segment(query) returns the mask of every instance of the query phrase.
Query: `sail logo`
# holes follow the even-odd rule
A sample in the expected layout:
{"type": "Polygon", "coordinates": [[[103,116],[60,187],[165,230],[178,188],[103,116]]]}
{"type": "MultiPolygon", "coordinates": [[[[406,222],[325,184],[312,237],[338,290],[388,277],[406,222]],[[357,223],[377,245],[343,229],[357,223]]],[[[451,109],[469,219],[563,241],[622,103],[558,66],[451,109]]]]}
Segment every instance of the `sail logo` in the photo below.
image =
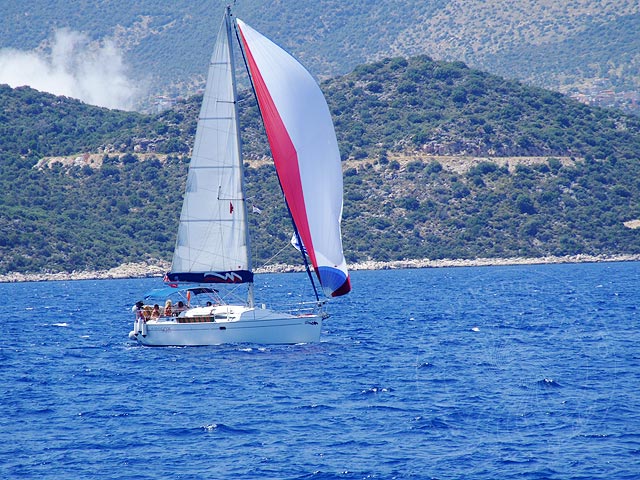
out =
{"type": "Polygon", "coordinates": [[[204,275],[204,278],[208,281],[212,281],[218,283],[242,283],[242,277],[238,274],[234,272],[209,272],[204,275]],[[214,279],[210,278],[213,277],[214,279]]]}

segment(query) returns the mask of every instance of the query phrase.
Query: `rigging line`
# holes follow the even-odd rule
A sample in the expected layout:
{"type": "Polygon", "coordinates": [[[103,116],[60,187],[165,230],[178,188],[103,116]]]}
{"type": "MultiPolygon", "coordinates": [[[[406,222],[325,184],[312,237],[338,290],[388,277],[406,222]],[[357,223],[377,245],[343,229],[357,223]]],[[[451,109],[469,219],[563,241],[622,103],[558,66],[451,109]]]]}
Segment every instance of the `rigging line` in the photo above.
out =
{"type": "MultiPolygon", "coordinates": [[[[233,26],[236,37],[245,68],[249,78],[249,82],[260,113],[261,119],[266,132],[266,127],[264,124],[264,119],[252,77],[247,60],[236,22],[233,20],[233,26]]],[[[276,170],[276,174],[289,215],[294,231],[300,246],[302,247],[303,243],[300,236],[287,200],[284,194],[284,190],[277,169],[276,170]]],[[[312,286],[317,301],[320,301],[320,299],[317,288],[312,275],[306,255],[304,253],[303,248],[301,248],[301,254],[305,268],[312,286]]]]}
{"type": "Polygon", "coordinates": [[[271,261],[286,249],[289,245],[287,242],[276,254],[275,254],[270,258],[263,263],[261,267],[257,267],[260,268],[264,268],[268,265],[269,265],[271,261]]]}
{"type": "Polygon", "coordinates": [[[287,206],[291,220],[298,243],[300,246],[300,252],[303,259],[306,271],[313,288],[316,299],[319,303],[320,299],[319,294],[312,275],[307,258],[304,252],[305,248],[296,225],[293,219],[288,203],[285,197],[285,203],[287,206]]]}

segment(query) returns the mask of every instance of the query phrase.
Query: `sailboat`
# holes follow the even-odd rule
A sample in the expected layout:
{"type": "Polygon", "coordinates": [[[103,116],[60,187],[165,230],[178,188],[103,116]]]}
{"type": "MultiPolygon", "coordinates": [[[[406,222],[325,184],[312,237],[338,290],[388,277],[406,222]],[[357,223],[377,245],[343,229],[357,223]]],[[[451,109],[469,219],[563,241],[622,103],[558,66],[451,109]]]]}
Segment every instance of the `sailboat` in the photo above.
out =
{"type": "Polygon", "coordinates": [[[342,170],[334,127],[326,101],[317,83],[305,68],[284,50],[232,14],[227,6],[211,58],[186,185],[171,269],[165,276],[165,286],[149,293],[133,307],[136,317],[129,338],[148,346],[190,346],[232,343],[285,344],[317,342],[320,338],[323,320],[328,316],[325,309],[326,299],[347,294],[352,288],[343,252],[340,225],[342,213],[342,170]],[[291,217],[294,235],[315,294],[315,300],[286,311],[276,311],[255,302],[247,208],[243,179],[243,162],[237,106],[235,48],[240,49],[261,114],[284,199],[291,217]],[[239,286],[247,289],[239,302],[236,290],[239,286]],[[227,292],[230,287],[235,298],[231,303],[227,292]]]}

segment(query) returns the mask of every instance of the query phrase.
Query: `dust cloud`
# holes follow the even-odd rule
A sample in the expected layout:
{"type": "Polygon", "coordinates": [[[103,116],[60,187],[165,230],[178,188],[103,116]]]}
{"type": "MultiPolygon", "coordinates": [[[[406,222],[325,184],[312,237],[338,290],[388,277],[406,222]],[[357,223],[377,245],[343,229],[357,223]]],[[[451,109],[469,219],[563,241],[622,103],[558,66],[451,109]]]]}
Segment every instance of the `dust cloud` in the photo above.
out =
{"type": "Polygon", "coordinates": [[[79,99],[89,104],[115,109],[132,110],[141,94],[140,89],[128,75],[122,52],[111,40],[91,41],[85,34],[67,29],[58,29],[49,42],[49,48],[42,50],[24,51],[8,48],[0,49],[0,84],[7,84],[13,88],[26,85],[38,90],[79,99]]]}

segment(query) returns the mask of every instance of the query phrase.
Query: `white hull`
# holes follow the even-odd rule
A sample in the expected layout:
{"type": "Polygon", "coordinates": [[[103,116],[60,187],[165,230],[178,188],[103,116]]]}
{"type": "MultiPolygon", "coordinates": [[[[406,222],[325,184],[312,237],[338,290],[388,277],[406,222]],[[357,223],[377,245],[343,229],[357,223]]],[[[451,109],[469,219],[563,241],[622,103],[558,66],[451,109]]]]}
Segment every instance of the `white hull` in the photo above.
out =
{"type": "Polygon", "coordinates": [[[130,332],[129,337],[146,346],[203,346],[233,343],[272,344],[290,344],[319,342],[322,325],[322,316],[317,314],[295,316],[266,309],[259,309],[236,306],[214,307],[209,315],[198,315],[197,309],[188,310],[185,316],[165,318],[145,322],[135,321],[134,330],[130,332]]]}

